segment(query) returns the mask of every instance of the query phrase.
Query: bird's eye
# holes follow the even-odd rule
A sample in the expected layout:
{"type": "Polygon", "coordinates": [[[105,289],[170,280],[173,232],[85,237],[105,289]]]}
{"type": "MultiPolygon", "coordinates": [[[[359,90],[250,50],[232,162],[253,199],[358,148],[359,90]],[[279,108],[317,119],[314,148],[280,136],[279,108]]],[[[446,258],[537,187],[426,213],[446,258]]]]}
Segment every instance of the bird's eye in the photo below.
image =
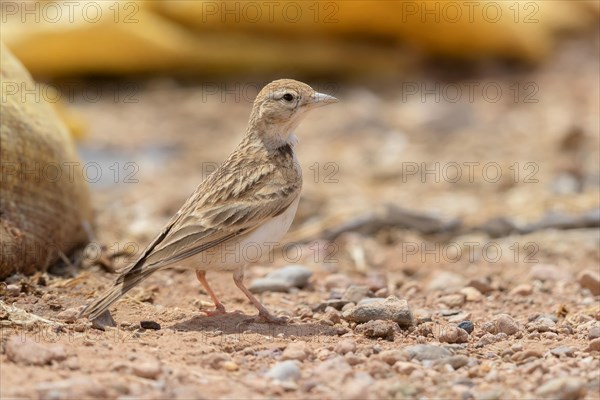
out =
{"type": "Polygon", "coordinates": [[[286,101],[291,102],[294,98],[293,94],[287,93],[283,95],[283,99],[286,101]]]}

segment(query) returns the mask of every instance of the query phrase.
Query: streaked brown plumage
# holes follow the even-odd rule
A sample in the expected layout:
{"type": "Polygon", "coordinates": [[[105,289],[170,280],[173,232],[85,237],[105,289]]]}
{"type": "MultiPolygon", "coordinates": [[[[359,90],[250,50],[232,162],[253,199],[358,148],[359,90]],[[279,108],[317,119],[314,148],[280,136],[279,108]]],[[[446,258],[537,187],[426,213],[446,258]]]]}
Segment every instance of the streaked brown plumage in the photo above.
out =
{"type": "Polygon", "coordinates": [[[243,273],[246,262],[236,248],[244,249],[244,245],[257,244],[266,249],[265,244],[279,240],[288,229],[295,214],[302,185],[302,174],[294,152],[295,138],[293,132],[307,111],[319,106],[337,102],[335,98],[315,92],[310,86],[297,81],[285,79],[272,82],[263,88],[255,100],[246,133],[242,141],[218,169],[203,181],[182,207],[136,261],[126,268],[117,279],[114,286],[83,310],[80,314],[92,320],[97,318],[122,296],[154,272],[172,266],[184,266],[196,270],[197,277],[215,303],[216,311],[210,314],[225,314],[225,309],[206,281],[205,272],[212,270],[233,271],[235,283],[258,309],[261,318],[271,321],[277,321],[243,285],[243,273]]]}

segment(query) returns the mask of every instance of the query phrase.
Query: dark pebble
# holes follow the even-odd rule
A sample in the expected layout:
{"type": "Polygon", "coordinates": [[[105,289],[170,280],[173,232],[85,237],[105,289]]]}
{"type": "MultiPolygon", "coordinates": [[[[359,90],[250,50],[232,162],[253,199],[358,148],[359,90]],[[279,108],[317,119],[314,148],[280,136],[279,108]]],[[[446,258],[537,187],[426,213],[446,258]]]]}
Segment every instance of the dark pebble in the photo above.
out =
{"type": "Polygon", "coordinates": [[[160,324],[156,322],[152,321],[141,321],[140,324],[141,328],[146,329],[156,330],[160,330],[161,328],[160,324]]]}
{"type": "Polygon", "coordinates": [[[464,330],[468,333],[470,334],[472,333],[474,329],[474,325],[471,321],[467,320],[460,322],[458,326],[458,327],[464,330]]]}

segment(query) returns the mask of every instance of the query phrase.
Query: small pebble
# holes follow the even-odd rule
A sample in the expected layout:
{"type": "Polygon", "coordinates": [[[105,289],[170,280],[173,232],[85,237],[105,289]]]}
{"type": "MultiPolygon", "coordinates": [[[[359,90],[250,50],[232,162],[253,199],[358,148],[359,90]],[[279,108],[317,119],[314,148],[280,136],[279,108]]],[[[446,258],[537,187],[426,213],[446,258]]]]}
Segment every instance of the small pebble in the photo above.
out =
{"type": "Polygon", "coordinates": [[[600,272],[591,270],[587,270],[580,273],[578,277],[578,281],[581,287],[587,289],[591,292],[594,297],[600,295],[600,272]]]}
{"type": "Polygon", "coordinates": [[[159,330],[161,329],[161,325],[158,323],[154,321],[144,320],[145,321],[141,321],[140,324],[141,328],[146,329],[155,330],[159,330]]]}
{"type": "Polygon", "coordinates": [[[161,372],[161,363],[157,360],[146,360],[148,361],[135,362],[132,366],[132,370],[133,374],[139,377],[147,379],[153,379],[151,380],[157,379],[161,372]]]}
{"type": "Polygon", "coordinates": [[[363,299],[369,297],[372,293],[370,289],[366,286],[351,285],[353,286],[348,287],[342,296],[342,300],[349,302],[358,303],[363,299]]]}
{"type": "Polygon", "coordinates": [[[489,333],[503,333],[510,336],[515,334],[519,331],[519,327],[515,320],[510,316],[506,314],[501,314],[496,317],[493,325],[494,325],[497,331],[489,333]]]}
{"type": "Polygon", "coordinates": [[[289,381],[294,381],[298,380],[301,376],[301,371],[299,367],[297,362],[293,360],[288,360],[284,361],[278,362],[267,372],[266,376],[274,380],[282,382],[289,381]]]}
{"type": "Polygon", "coordinates": [[[445,364],[449,365],[455,370],[456,370],[468,364],[470,359],[466,356],[462,355],[455,355],[453,356],[452,356],[440,359],[435,362],[436,365],[445,365],[445,364]]]}
{"type": "Polygon", "coordinates": [[[449,325],[443,328],[439,336],[439,341],[447,343],[467,343],[469,338],[469,334],[464,330],[456,326],[449,325]]]}
{"type": "Polygon", "coordinates": [[[408,354],[411,359],[415,359],[419,361],[428,360],[436,360],[452,356],[453,355],[451,351],[445,348],[439,346],[426,344],[419,344],[405,347],[404,350],[408,354]]]}
{"type": "Polygon", "coordinates": [[[293,342],[287,345],[283,352],[281,356],[281,361],[290,360],[294,360],[303,361],[307,359],[312,353],[311,349],[308,347],[307,343],[303,341],[293,342]]]}
{"type": "Polygon", "coordinates": [[[413,316],[406,300],[400,300],[392,295],[384,300],[378,299],[376,301],[365,304],[360,304],[343,312],[342,317],[346,320],[353,322],[360,323],[377,320],[387,320],[395,322],[402,328],[407,328],[414,325],[414,321],[413,316]]]}
{"type": "Polygon", "coordinates": [[[546,398],[559,398],[565,400],[575,400],[582,399],[586,396],[585,382],[580,377],[558,377],[550,380],[540,386],[536,391],[536,395],[546,398]]]}
{"type": "Polygon", "coordinates": [[[476,289],[481,293],[485,295],[486,294],[492,292],[494,289],[488,281],[483,279],[475,279],[468,282],[467,287],[472,287],[476,289]]]}
{"type": "Polygon", "coordinates": [[[253,281],[249,287],[249,290],[254,293],[273,292],[287,292],[292,288],[302,288],[306,286],[309,280],[312,275],[312,271],[306,267],[301,265],[289,265],[271,272],[263,278],[253,281]]]}
{"type": "Polygon", "coordinates": [[[347,353],[352,352],[356,352],[356,344],[354,340],[350,339],[344,339],[342,340],[336,344],[335,348],[335,352],[339,354],[344,355],[347,353]]]}
{"type": "Polygon", "coordinates": [[[469,286],[466,287],[461,289],[459,293],[463,294],[468,302],[477,302],[481,301],[484,297],[482,293],[480,291],[473,287],[469,286]]]}
{"type": "Polygon", "coordinates": [[[474,329],[474,323],[468,320],[464,320],[466,321],[463,321],[458,324],[458,327],[464,330],[469,334],[471,334],[472,333],[474,329]]]}
{"type": "Polygon", "coordinates": [[[600,326],[594,326],[590,328],[588,334],[588,339],[591,340],[598,338],[600,338],[600,326]]]}
{"type": "Polygon", "coordinates": [[[389,350],[385,350],[378,354],[378,358],[390,365],[394,365],[396,362],[401,361],[405,361],[406,359],[406,353],[400,350],[396,349],[391,349],[389,350]]]}
{"type": "Polygon", "coordinates": [[[75,322],[78,318],[78,316],[82,308],[80,307],[72,307],[74,308],[69,308],[61,312],[57,315],[57,319],[58,319],[65,322],[70,324],[75,322]]]}
{"type": "Polygon", "coordinates": [[[528,296],[532,294],[533,293],[533,289],[531,285],[527,284],[522,284],[513,288],[509,293],[509,295],[514,296],[528,296]]]}
{"type": "Polygon", "coordinates": [[[227,371],[232,372],[236,371],[240,368],[239,367],[235,362],[231,361],[226,361],[222,364],[222,368],[227,371]]]}
{"type": "Polygon", "coordinates": [[[466,297],[463,293],[460,293],[456,294],[452,294],[440,297],[438,300],[439,302],[444,304],[453,309],[458,308],[460,308],[465,302],[466,297]]]}
{"type": "Polygon", "coordinates": [[[394,340],[395,327],[397,327],[397,324],[391,321],[376,320],[361,324],[356,326],[355,331],[358,333],[363,335],[368,338],[383,338],[389,340],[394,340]]]}
{"type": "Polygon", "coordinates": [[[565,346],[560,346],[555,348],[550,351],[552,355],[559,356],[563,355],[569,357],[573,357],[574,353],[574,351],[571,347],[565,346]]]}
{"type": "Polygon", "coordinates": [[[583,351],[590,352],[600,351],[600,338],[596,338],[589,342],[588,346],[583,351]]]}
{"type": "Polygon", "coordinates": [[[28,365],[41,366],[50,364],[54,361],[64,361],[67,357],[66,350],[63,345],[57,344],[52,345],[37,343],[31,338],[17,336],[13,336],[6,342],[5,351],[8,360],[21,365],[28,365]]]}

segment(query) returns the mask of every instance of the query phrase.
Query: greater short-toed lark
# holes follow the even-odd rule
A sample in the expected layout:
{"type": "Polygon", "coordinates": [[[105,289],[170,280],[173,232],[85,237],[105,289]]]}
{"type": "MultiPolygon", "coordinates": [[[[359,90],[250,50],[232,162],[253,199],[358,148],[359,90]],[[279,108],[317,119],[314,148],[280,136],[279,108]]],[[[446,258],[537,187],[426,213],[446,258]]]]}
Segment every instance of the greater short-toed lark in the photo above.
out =
{"type": "Polygon", "coordinates": [[[212,315],[226,313],[225,308],[208,284],[205,275],[207,271],[233,271],[234,282],[258,310],[260,318],[269,321],[277,321],[243,284],[244,269],[247,264],[243,253],[246,245],[259,246],[264,251],[268,251],[288,230],[297,210],[302,184],[302,173],[295,154],[296,139],[293,132],[308,110],[339,101],[334,97],[316,92],[310,86],[294,80],[282,79],[266,85],[256,97],[245,135],[241,142],[217,170],[205,179],[165,227],[144,251],[141,256],[121,273],[113,287],[85,308],[80,314],[92,320],[97,318],[122,296],[154,272],[171,266],[184,266],[196,270],[197,278],[213,300],[216,310],[207,314],[212,315]]]}

